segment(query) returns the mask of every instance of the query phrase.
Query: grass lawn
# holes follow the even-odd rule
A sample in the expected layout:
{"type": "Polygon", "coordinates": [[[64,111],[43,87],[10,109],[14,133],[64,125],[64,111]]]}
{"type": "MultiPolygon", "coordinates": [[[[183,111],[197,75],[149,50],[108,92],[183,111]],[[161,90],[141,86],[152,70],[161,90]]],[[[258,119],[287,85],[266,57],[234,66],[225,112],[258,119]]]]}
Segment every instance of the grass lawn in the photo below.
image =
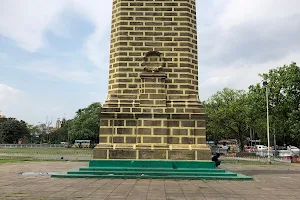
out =
{"type": "MultiPolygon", "coordinates": [[[[1,164],[10,163],[25,162],[63,162],[60,160],[47,160],[41,159],[25,158],[0,158],[0,166],[1,164]]],[[[70,162],[88,162],[86,161],[74,161],[70,160],[72,161],[67,161],[70,162]]]]}
{"type": "Polygon", "coordinates": [[[84,161],[89,160],[92,158],[93,150],[91,149],[66,148],[65,148],[1,148],[0,151],[0,163],[20,162],[25,161],[40,161],[55,160],[59,161],[66,160],[78,161],[80,160],[84,161]]]}
{"type": "Polygon", "coordinates": [[[0,164],[9,163],[21,162],[28,161],[37,161],[39,160],[28,158],[0,158],[0,164]]]}
{"type": "Polygon", "coordinates": [[[92,154],[93,149],[87,149],[69,148],[1,148],[0,151],[0,153],[12,153],[31,154],[37,154],[35,153],[42,154],[67,154],[71,153],[72,154],[76,153],[81,154],[92,154]]]}

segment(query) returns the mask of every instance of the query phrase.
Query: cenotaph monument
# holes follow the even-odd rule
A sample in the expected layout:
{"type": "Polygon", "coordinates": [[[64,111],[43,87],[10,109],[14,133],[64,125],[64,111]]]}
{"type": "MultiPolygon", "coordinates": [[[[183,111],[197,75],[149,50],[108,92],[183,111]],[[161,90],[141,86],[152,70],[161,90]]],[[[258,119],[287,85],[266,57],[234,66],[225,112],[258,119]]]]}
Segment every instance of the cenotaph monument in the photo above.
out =
{"type": "Polygon", "coordinates": [[[51,177],[64,178],[152,179],[221,180],[254,180],[251,177],[231,172],[224,169],[216,168],[216,163],[211,161],[211,152],[206,143],[205,111],[199,99],[198,92],[198,73],[196,11],[195,0],[113,0],[108,96],[101,111],[100,119],[100,143],[94,148],[93,159],[89,161],[89,165],[64,173],[52,174],[51,177]]]}
{"type": "Polygon", "coordinates": [[[113,0],[110,53],[108,95],[101,112],[100,118],[100,141],[94,150],[94,159],[138,159],[193,160],[210,160],[211,152],[206,143],[205,111],[199,99],[198,82],[198,61],[196,15],[196,0],[113,0]]]}

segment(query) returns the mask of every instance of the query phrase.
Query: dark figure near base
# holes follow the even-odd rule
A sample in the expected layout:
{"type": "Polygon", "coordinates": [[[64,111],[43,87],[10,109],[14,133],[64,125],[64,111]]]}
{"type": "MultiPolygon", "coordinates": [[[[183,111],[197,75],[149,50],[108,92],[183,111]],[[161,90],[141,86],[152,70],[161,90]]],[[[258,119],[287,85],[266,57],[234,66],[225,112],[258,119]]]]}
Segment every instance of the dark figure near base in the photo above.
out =
{"type": "Polygon", "coordinates": [[[217,152],[216,155],[212,157],[212,161],[214,161],[216,165],[217,168],[221,163],[222,162],[218,159],[220,156],[219,152],[218,154],[217,152]]]}
{"type": "Polygon", "coordinates": [[[228,146],[227,153],[230,152],[231,148],[232,147],[228,146]]]}

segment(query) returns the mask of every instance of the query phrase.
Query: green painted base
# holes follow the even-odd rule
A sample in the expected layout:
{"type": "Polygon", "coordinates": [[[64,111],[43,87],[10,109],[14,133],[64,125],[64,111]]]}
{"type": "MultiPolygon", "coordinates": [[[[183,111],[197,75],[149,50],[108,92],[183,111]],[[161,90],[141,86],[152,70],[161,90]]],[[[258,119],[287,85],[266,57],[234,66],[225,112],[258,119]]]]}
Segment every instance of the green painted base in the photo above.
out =
{"type": "Polygon", "coordinates": [[[89,163],[89,167],[83,167],[76,171],[70,171],[66,173],[52,175],[51,177],[64,178],[96,178],[141,179],[177,179],[200,180],[253,180],[253,178],[245,175],[230,172],[224,169],[215,168],[214,162],[208,161],[192,161],[158,160],[91,160],[89,163]]]}

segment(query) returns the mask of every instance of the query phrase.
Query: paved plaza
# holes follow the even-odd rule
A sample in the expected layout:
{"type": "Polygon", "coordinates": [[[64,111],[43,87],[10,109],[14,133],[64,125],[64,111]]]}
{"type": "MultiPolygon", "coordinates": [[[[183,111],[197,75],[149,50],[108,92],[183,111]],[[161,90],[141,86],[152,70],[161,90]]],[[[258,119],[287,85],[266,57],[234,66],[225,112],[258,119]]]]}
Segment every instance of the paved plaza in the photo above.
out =
{"type": "Polygon", "coordinates": [[[10,199],[27,200],[53,200],[78,199],[93,200],[97,199],[116,200],[140,200],[144,199],[155,200],[185,200],[238,199],[299,199],[300,193],[299,189],[300,179],[300,166],[296,165],[285,166],[283,165],[254,165],[224,164],[223,167],[235,172],[247,174],[254,177],[254,181],[204,181],[194,180],[190,181],[186,180],[179,181],[167,180],[149,180],[97,179],[66,179],[50,178],[50,175],[21,175],[20,172],[61,172],[80,167],[87,166],[87,162],[22,162],[22,163],[0,164],[0,200],[10,199]]]}

